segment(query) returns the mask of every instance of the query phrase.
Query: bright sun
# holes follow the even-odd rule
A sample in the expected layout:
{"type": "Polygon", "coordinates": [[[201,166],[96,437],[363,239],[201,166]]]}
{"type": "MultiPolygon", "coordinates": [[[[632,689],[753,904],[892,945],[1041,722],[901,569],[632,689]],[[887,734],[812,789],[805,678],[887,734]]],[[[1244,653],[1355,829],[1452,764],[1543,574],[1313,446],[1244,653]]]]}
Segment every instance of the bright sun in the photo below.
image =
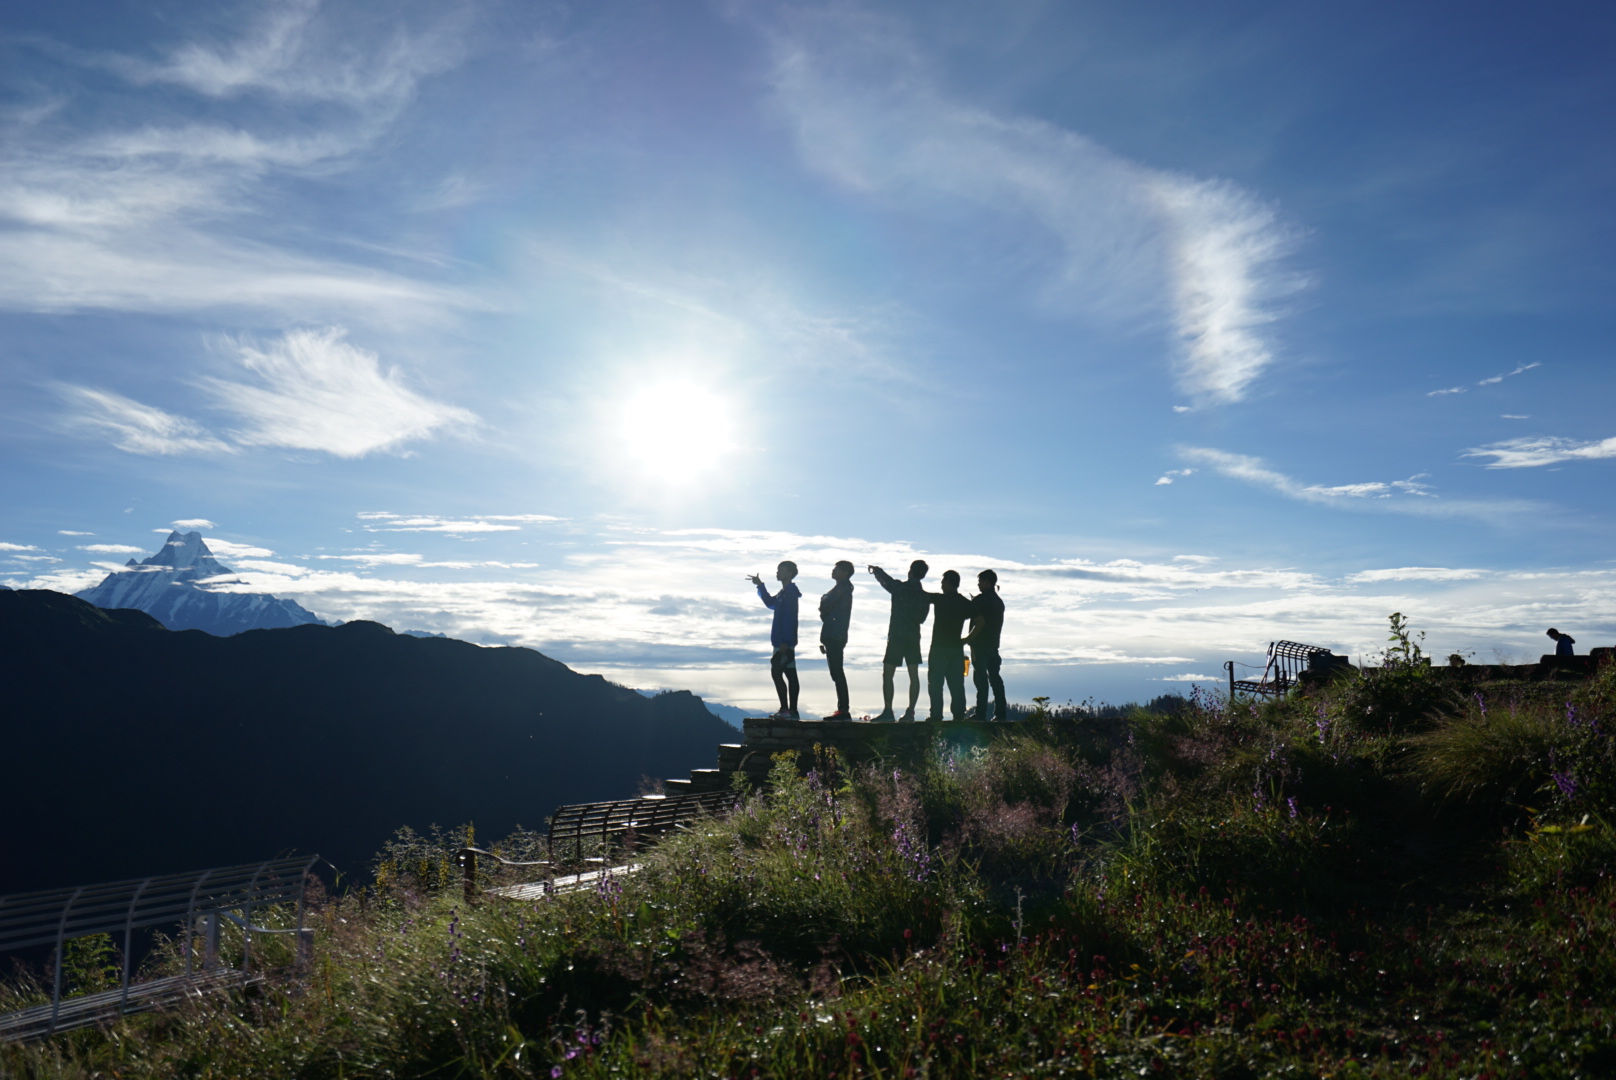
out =
{"type": "Polygon", "coordinates": [[[619,414],[618,434],[633,467],[640,473],[666,483],[678,483],[696,479],[716,466],[733,448],[734,420],[732,403],[700,386],[686,382],[671,382],[646,388],[631,395],[619,414]]]}

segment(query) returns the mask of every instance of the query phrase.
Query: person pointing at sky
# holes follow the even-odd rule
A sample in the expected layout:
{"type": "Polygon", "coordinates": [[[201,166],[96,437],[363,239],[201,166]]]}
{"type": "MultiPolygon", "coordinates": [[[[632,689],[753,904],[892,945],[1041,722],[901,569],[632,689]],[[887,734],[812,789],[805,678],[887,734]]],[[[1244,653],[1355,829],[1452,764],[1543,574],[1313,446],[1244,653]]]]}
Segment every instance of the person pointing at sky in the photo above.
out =
{"type": "Polygon", "coordinates": [[[878,566],[870,565],[867,569],[892,597],[887,649],[884,657],[882,683],[884,710],[875,720],[881,722],[893,722],[894,675],[898,664],[906,664],[909,676],[909,692],[908,707],[901,720],[913,722],[920,691],[919,666],[921,651],[921,626],[927,617],[930,606],[929,598],[921,583],[929,570],[928,563],[916,559],[911,565],[906,581],[898,581],[878,566]]]}
{"type": "Polygon", "coordinates": [[[760,598],[774,613],[771,631],[771,678],[777,691],[780,707],[773,719],[798,719],[799,683],[794,654],[797,641],[799,588],[793,583],[799,569],[794,562],[787,560],[778,564],[776,576],[782,586],[772,597],[759,575],[749,575],[748,580],[755,585],[760,598]]]}

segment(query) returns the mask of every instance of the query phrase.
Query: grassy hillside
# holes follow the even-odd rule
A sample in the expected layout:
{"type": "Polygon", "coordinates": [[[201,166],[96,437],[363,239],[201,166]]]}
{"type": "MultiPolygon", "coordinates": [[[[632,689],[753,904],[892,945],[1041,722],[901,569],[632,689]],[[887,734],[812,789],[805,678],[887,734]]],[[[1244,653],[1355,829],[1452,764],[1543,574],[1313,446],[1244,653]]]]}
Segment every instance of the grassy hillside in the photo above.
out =
{"type": "MultiPolygon", "coordinates": [[[[1461,694],[1417,664],[1398,664],[1275,704],[1197,699],[1172,716],[1041,712],[1020,731],[969,757],[937,755],[920,767],[844,771],[830,758],[806,778],[781,765],[769,791],[744,794],[734,816],[664,842],[634,876],[541,903],[464,902],[447,859],[455,839],[404,837],[383,856],[379,886],[322,903],[316,970],[255,995],[0,1052],[0,1071],[22,1076],[929,1077],[983,1076],[1594,1077],[1616,1074],[1616,815],[1616,667],[1583,684],[1491,684],[1461,694]]],[[[38,992],[15,980],[6,992],[14,1002],[38,992]]],[[[94,963],[79,963],[73,977],[92,986],[94,963]]]]}

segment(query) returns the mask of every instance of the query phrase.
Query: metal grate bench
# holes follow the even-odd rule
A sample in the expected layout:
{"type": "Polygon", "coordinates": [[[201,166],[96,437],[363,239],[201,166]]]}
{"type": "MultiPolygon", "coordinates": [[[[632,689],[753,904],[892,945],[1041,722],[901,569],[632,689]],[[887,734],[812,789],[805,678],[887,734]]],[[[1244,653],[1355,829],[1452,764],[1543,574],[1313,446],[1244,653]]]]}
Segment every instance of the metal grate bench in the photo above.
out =
{"type": "Polygon", "coordinates": [[[467,901],[476,895],[477,858],[481,857],[512,867],[540,866],[550,868],[597,863],[606,864],[613,841],[630,841],[661,836],[701,816],[722,814],[733,808],[736,796],[731,791],[671,796],[647,796],[631,799],[560,806],[550,818],[545,860],[522,862],[510,861],[484,849],[462,848],[456,857],[463,871],[467,901]],[[599,842],[601,854],[587,858],[583,854],[586,842],[599,842]],[[558,847],[563,857],[556,858],[558,847]]]}
{"type": "Polygon", "coordinates": [[[1244,693],[1277,697],[1282,696],[1295,686],[1304,672],[1328,659],[1345,661],[1345,657],[1337,658],[1330,649],[1284,640],[1270,643],[1266,663],[1260,680],[1237,680],[1234,671],[1237,662],[1227,660],[1224,665],[1229,677],[1229,696],[1232,701],[1237,693],[1244,693]]]}
{"type": "Polygon", "coordinates": [[[121,1015],[159,1007],[199,994],[258,980],[249,972],[253,933],[294,933],[300,960],[306,960],[312,948],[312,931],[303,927],[306,875],[319,856],[297,857],[236,866],[0,897],[0,953],[47,945],[55,946],[52,1002],[0,1016],[0,1039],[21,1041],[94,1024],[121,1015]],[[63,963],[67,941],[94,934],[122,935],[122,971],[118,989],[63,1000],[63,963]],[[132,981],[134,930],[177,923],[184,927],[185,972],[180,975],[138,982],[132,981]],[[221,921],[228,921],[243,929],[243,958],[240,970],[222,967],[218,959],[221,921]],[[254,909],[296,901],[298,925],[291,929],[275,929],[252,925],[254,909]],[[203,960],[198,971],[192,944],[199,928],[203,939],[203,960]]]}

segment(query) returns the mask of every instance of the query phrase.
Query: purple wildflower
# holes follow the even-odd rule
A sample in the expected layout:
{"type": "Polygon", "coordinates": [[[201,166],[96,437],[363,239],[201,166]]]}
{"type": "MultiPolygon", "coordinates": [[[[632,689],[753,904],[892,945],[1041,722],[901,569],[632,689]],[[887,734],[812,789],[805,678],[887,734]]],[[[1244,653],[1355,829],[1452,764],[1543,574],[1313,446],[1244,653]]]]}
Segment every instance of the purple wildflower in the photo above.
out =
{"type": "Polygon", "coordinates": [[[1298,817],[1299,812],[1297,800],[1294,796],[1286,798],[1286,804],[1288,808],[1290,818],[1293,820],[1298,817]]]}
{"type": "Polygon", "coordinates": [[[1578,788],[1578,784],[1575,778],[1568,772],[1557,772],[1551,774],[1553,780],[1564,797],[1569,800],[1575,799],[1578,788]]]}

